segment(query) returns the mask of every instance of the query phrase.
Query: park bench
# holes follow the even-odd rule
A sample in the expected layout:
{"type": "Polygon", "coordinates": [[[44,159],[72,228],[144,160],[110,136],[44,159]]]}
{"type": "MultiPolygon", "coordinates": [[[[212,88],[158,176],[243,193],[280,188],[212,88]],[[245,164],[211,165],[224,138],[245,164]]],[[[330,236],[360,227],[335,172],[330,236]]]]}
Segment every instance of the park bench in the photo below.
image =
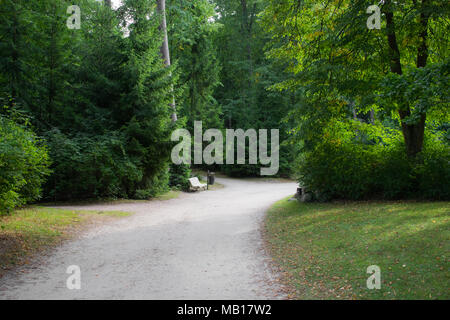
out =
{"type": "Polygon", "coordinates": [[[207,185],[205,184],[200,183],[199,179],[196,177],[192,178],[190,178],[189,181],[190,187],[190,191],[202,191],[207,189],[207,185]]]}

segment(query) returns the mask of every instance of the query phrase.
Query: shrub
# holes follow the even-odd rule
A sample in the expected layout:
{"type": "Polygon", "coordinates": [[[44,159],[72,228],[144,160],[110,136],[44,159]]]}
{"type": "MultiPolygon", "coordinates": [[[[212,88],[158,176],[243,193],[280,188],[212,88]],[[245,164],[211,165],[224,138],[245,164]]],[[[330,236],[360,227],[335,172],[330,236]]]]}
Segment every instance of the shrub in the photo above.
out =
{"type": "Polygon", "coordinates": [[[0,214],[7,213],[16,207],[27,203],[39,199],[41,195],[41,187],[49,173],[48,167],[49,161],[47,150],[40,139],[29,129],[25,125],[21,125],[0,114],[0,214]]]}
{"type": "Polygon", "coordinates": [[[311,151],[301,154],[296,161],[296,173],[300,184],[315,192],[322,199],[348,199],[352,200],[371,199],[403,199],[407,198],[444,200],[450,198],[448,182],[450,178],[449,155],[449,146],[431,133],[427,131],[427,139],[423,152],[413,159],[407,158],[401,132],[379,126],[375,126],[352,121],[347,123],[337,122],[332,124],[325,131],[322,141],[311,151]]]}
{"type": "Polygon", "coordinates": [[[85,135],[70,137],[57,130],[53,130],[46,135],[50,148],[51,156],[54,162],[52,168],[54,172],[46,185],[46,194],[49,199],[56,200],[63,200],[93,198],[120,198],[145,199],[163,192],[167,190],[168,180],[167,165],[160,161],[155,161],[146,152],[138,153],[139,142],[128,143],[126,134],[117,132],[111,132],[105,135],[92,137],[85,135]]]}
{"type": "Polygon", "coordinates": [[[188,180],[191,176],[191,171],[188,165],[183,164],[179,165],[171,164],[170,167],[170,176],[169,185],[180,190],[184,190],[185,191],[189,189],[189,184],[188,180]]]}
{"type": "Polygon", "coordinates": [[[416,166],[414,166],[414,174],[417,178],[417,185],[421,198],[437,200],[446,200],[450,199],[450,149],[448,144],[444,142],[435,135],[428,135],[424,145],[424,151],[418,156],[418,160],[416,166]]]}

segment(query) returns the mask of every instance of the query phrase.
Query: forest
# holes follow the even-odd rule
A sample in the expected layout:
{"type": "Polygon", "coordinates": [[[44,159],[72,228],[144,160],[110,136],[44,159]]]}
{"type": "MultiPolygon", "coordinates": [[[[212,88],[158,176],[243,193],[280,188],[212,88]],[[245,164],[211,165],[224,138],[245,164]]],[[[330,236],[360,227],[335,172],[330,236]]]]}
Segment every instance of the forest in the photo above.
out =
{"type": "MultiPolygon", "coordinates": [[[[78,199],[148,199],[172,189],[185,189],[193,167],[171,163],[172,131],[182,128],[192,132],[196,121],[202,121],[204,128],[227,129],[280,129],[280,165],[278,176],[294,179],[313,193],[316,201],[345,200],[450,200],[449,29],[450,4],[441,0],[374,1],[370,0],[137,0],[107,1],[83,0],[0,0],[0,214],[11,212],[14,208],[38,201],[64,201],[78,199]],[[372,14],[367,9],[373,5],[379,5],[379,28],[368,27],[372,14]],[[72,6],[80,7],[79,29],[71,20],[76,11],[67,9],[72,6]]],[[[208,165],[194,167],[219,172],[234,177],[258,177],[262,164],[208,165]]]]}

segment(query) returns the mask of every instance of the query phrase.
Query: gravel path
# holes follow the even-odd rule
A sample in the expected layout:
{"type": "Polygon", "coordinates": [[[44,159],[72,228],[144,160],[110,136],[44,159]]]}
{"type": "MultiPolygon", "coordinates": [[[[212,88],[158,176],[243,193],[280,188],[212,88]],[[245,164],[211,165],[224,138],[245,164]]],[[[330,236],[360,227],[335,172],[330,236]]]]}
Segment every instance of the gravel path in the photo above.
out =
{"type": "Polygon", "coordinates": [[[226,186],[222,189],[192,194],[183,194],[174,200],[69,207],[75,209],[136,212],[135,215],[89,229],[78,238],[67,242],[42,259],[8,274],[0,280],[0,299],[280,299],[285,298],[276,276],[270,268],[270,261],[264,251],[260,229],[265,210],[276,201],[295,193],[296,183],[288,183],[218,178],[218,182],[226,186]],[[78,265],[81,270],[81,290],[69,290],[66,286],[66,268],[71,265],[78,265]]]}

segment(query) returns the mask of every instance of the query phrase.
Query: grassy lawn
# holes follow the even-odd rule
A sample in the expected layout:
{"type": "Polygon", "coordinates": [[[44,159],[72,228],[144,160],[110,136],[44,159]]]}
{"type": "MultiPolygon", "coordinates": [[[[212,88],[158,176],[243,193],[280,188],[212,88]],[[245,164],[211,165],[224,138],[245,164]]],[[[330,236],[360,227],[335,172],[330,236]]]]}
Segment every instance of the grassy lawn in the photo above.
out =
{"type": "Polygon", "coordinates": [[[40,207],[33,207],[15,211],[13,214],[6,216],[0,216],[0,278],[5,271],[18,264],[28,263],[28,259],[33,254],[39,251],[57,244],[62,240],[68,238],[76,232],[79,228],[88,223],[123,217],[131,214],[123,212],[110,212],[78,211],[55,209],[40,207]]]}
{"type": "Polygon", "coordinates": [[[303,204],[285,199],[275,204],[269,211],[266,221],[266,237],[269,248],[275,260],[284,272],[286,281],[293,290],[293,298],[298,299],[449,299],[450,278],[448,253],[450,248],[450,202],[425,203],[405,202],[370,203],[364,202],[317,204],[303,204]],[[381,290],[368,290],[366,282],[370,274],[366,273],[367,266],[376,265],[381,268],[381,290]]]}

